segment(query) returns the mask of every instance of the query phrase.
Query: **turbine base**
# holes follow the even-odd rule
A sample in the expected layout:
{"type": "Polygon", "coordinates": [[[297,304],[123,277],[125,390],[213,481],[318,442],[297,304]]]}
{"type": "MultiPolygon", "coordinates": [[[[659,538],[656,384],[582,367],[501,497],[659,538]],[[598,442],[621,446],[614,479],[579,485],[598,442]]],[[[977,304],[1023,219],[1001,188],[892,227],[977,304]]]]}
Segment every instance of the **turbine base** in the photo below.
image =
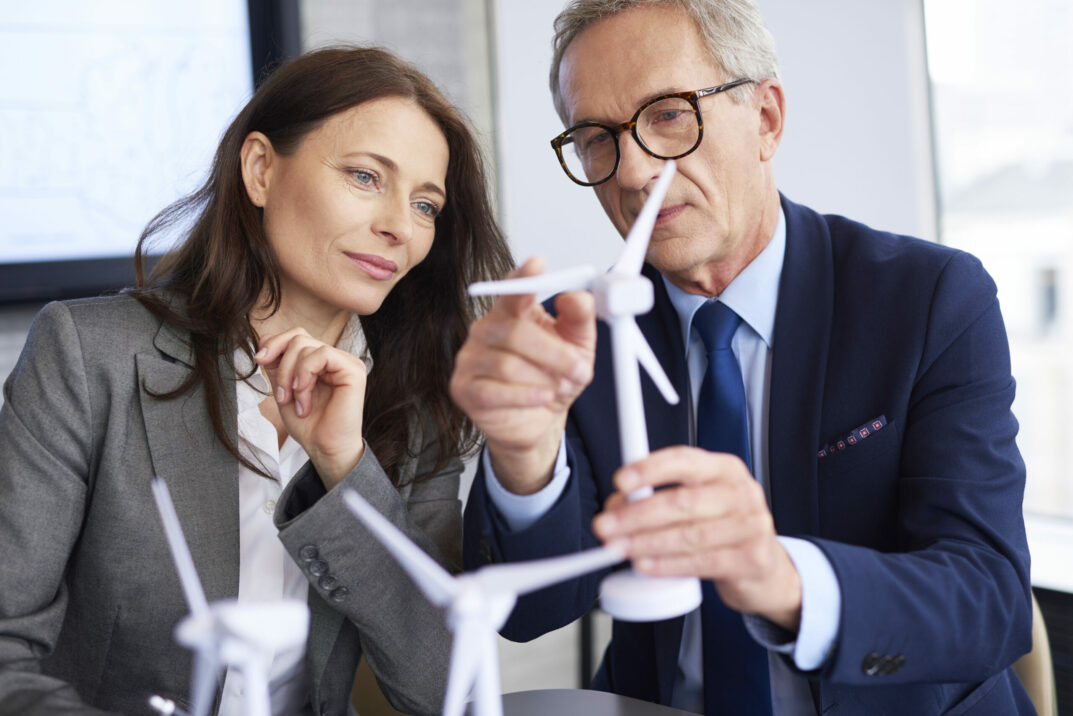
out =
{"type": "Polygon", "coordinates": [[[700,606],[702,598],[699,580],[693,577],[651,577],[640,574],[631,569],[614,572],[603,580],[600,591],[601,608],[613,617],[623,621],[638,622],[657,621],[684,615],[700,606]]]}

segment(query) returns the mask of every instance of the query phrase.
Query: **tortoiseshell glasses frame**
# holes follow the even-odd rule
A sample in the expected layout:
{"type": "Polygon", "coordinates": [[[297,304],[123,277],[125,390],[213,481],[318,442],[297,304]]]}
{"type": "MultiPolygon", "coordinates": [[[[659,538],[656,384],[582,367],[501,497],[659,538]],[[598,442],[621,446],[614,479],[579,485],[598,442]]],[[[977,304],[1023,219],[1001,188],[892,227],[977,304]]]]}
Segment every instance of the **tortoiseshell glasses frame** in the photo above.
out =
{"type": "Polygon", "coordinates": [[[630,120],[617,125],[608,125],[592,121],[579,122],[551,140],[551,145],[564,171],[571,180],[582,186],[594,186],[610,180],[617,170],[621,157],[618,138],[622,132],[629,130],[637,144],[649,155],[662,159],[677,159],[692,153],[702,142],[704,125],[699,106],[699,99],[726,91],[756,81],[749,79],[739,79],[720,85],[696,90],[663,94],[651,98],[641,105],[630,120]],[[642,115],[653,106],[672,98],[686,101],[696,123],[686,126],[687,134],[682,133],[670,140],[670,146],[652,148],[647,145],[638,129],[638,122],[642,115]],[[593,181],[591,175],[596,169],[585,167],[587,163],[576,147],[579,138],[584,136],[585,130],[603,130],[607,135],[597,131],[596,135],[601,138],[614,138],[610,145],[601,145],[605,151],[604,163],[611,157],[606,148],[613,145],[615,154],[613,163],[608,163],[609,169],[603,168],[596,172],[597,176],[605,175],[593,181]],[[564,146],[567,152],[574,151],[582,167],[578,177],[571,169],[564,154],[564,146]]]}

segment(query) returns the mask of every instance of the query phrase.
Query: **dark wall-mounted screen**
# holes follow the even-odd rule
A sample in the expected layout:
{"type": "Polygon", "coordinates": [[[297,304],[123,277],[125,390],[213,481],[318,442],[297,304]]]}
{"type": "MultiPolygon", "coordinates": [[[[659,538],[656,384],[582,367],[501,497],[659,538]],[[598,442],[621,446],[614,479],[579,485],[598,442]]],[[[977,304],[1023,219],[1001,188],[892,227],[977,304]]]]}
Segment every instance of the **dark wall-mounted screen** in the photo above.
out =
{"type": "Polygon", "coordinates": [[[40,300],[92,294],[130,284],[133,278],[131,257],[139,235],[150,218],[165,206],[196,188],[203,180],[222,132],[253,91],[253,79],[269,64],[294,51],[292,38],[297,37],[297,15],[280,9],[297,5],[295,1],[225,0],[130,0],[22,2],[0,0],[4,9],[0,16],[0,301],[40,300]],[[281,18],[292,25],[281,30],[281,18]]]}

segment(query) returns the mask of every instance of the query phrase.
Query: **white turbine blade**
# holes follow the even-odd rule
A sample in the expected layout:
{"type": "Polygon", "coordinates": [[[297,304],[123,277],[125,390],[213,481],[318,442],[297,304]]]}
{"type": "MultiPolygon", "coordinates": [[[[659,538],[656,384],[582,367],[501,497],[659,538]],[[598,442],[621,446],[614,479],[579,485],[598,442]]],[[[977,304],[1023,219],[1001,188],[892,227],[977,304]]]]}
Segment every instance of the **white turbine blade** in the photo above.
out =
{"type": "MultiPolygon", "coordinates": [[[[481,633],[483,626],[475,623],[472,619],[464,619],[458,624],[454,637],[447,688],[446,689],[442,716],[462,716],[465,709],[465,702],[476,680],[481,667],[483,639],[481,633]]],[[[486,658],[498,658],[494,650],[486,658]]]]}
{"type": "Polygon", "coordinates": [[[634,320],[621,321],[621,329],[627,331],[628,338],[637,360],[649,375],[667,402],[676,405],[679,401],[679,397],[671,382],[641,331],[634,320]]]}
{"type": "Polygon", "coordinates": [[[468,291],[471,296],[535,294],[555,294],[563,291],[586,290],[590,285],[592,278],[598,274],[592,266],[582,265],[533,276],[495,281],[477,282],[469,286],[468,291]]]}
{"type": "Polygon", "coordinates": [[[152,480],[151,486],[167,539],[186,599],[192,613],[208,612],[207,601],[197,573],[168,489],[163,479],[157,477],[152,480]]]}
{"type": "Polygon", "coordinates": [[[624,250],[611,270],[618,274],[635,276],[640,273],[654,226],[668,189],[676,170],[676,161],[667,159],[659,177],[633,224],[626,238],[624,250]]]}
{"type": "Polygon", "coordinates": [[[190,716],[208,716],[213,700],[217,683],[218,665],[211,644],[204,647],[195,652],[192,676],[190,716]]]}
{"type": "Polygon", "coordinates": [[[483,589],[488,593],[498,592],[520,595],[590,572],[619,563],[625,559],[623,550],[604,546],[573,554],[525,562],[492,565],[481,568],[475,574],[483,589]]]}
{"type": "Polygon", "coordinates": [[[394,525],[384,517],[362,497],[352,490],[348,489],[343,498],[349,508],[395,557],[421,590],[432,603],[438,606],[448,605],[458,588],[453,577],[428,555],[418,547],[394,525]]]}

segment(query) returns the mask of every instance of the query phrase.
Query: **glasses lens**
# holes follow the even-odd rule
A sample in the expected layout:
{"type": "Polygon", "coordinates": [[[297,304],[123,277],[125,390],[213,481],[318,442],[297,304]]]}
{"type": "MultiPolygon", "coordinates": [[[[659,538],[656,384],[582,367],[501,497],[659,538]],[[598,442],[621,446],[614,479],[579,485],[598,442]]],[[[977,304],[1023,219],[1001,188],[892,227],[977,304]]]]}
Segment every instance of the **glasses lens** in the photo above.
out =
{"type": "Polygon", "coordinates": [[[691,150],[699,138],[699,129],[697,115],[688,100],[673,97],[660,100],[646,107],[639,116],[636,129],[639,140],[650,151],[661,158],[675,158],[691,150]]]}
{"type": "Polygon", "coordinates": [[[615,137],[602,127],[578,127],[567,134],[561,146],[561,154],[567,170],[574,179],[588,183],[595,183],[604,180],[613,173],[617,158],[617,149],[615,137]]]}

